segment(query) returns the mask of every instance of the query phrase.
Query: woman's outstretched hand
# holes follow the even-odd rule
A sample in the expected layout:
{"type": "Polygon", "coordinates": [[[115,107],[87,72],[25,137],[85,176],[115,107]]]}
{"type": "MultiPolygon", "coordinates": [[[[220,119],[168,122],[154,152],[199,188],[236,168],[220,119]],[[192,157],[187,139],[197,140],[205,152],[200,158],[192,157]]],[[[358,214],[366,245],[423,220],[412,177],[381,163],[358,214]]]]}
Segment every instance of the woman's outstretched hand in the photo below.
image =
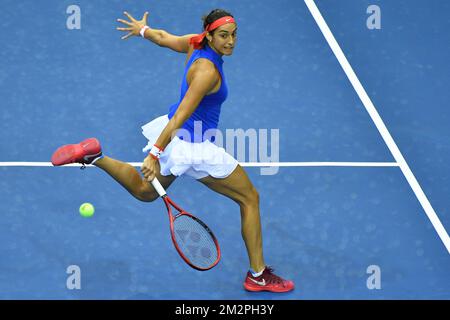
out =
{"type": "Polygon", "coordinates": [[[145,12],[143,16],[142,20],[138,21],[131,16],[128,12],[124,12],[124,16],[125,14],[129,20],[129,21],[121,19],[117,19],[117,21],[122,23],[123,24],[129,26],[127,27],[117,27],[117,30],[122,31],[128,32],[129,33],[124,36],[120,38],[123,40],[125,40],[132,36],[140,36],[140,31],[143,27],[147,25],[147,22],[148,12],[145,12]]]}

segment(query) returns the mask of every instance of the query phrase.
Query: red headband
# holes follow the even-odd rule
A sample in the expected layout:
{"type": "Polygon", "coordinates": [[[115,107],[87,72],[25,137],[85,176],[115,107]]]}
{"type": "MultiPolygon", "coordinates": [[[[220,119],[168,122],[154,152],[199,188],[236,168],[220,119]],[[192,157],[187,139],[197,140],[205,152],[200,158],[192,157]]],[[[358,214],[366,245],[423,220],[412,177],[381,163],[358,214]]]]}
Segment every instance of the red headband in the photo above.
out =
{"type": "Polygon", "coordinates": [[[207,32],[211,31],[225,24],[230,23],[235,23],[235,21],[233,17],[229,16],[225,16],[215,21],[211,24],[206,26],[205,31],[202,33],[197,35],[190,38],[190,44],[193,44],[194,48],[195,49],[199,49],[201,48],[201,44],[203,40],[206,36],[207,32]]]}

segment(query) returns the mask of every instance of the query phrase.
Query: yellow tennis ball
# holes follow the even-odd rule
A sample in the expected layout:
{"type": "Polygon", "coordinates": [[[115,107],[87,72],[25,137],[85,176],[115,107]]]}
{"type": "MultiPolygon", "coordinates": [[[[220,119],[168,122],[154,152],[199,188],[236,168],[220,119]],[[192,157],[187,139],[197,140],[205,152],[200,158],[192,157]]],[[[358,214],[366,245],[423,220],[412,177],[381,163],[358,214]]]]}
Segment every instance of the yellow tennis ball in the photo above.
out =
{"type": "Polygon", "coordinates": [[[81,215],[81,216],[86,217],[92,217],[95,211],[94,206],[90,203],[84,203],[80,206],[79,211],[81,215]]]}

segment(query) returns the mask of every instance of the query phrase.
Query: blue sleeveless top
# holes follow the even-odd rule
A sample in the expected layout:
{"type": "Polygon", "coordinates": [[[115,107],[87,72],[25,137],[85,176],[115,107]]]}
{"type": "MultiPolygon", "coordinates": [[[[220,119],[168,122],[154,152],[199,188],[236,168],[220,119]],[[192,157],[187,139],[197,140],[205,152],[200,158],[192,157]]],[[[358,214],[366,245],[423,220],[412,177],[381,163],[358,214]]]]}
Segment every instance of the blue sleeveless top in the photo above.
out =
{"type": "Polygon", "coordinates": [[[205,137],[205,131],[212,129],[217,129],[218,125],[221,107],[222,103],[227,99],[228,91],[222,67],[223,63],[222,57],[218,54],[207,44],[204,47],[198,50],[194,50],[185,68],[184,74],[181,87],[181,93],[179,101],[170,107],[168,118],[171,119],[175,113],[184,97],[188,89],[187,76],[188,71],[193,62],[200,58],[205,58],[213,62],[220,74],[221,78],[221,88],[215,93],[204,96],[196,109],[181,127],[181,128],[190,133],[190,138],[185,134],[181,133],[177,133],[177,135],[180,139],[191,142],[200,142],[207,140],[214,142],[214,134],[211,134],[211,130],[205,137]]]}

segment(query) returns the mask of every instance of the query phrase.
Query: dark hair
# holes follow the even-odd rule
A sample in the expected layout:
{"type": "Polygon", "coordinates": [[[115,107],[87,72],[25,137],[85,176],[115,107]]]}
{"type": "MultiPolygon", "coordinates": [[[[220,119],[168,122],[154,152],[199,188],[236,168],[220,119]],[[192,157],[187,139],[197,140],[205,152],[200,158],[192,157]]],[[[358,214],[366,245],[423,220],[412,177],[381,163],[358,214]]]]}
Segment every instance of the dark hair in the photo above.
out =
{"type": "MultiPolygon", "coordinates": [[[[222,9],[214,9],[208,14],[203,16],[202,19],[203,23],[203,27],[202,32],[205,30],[206,26],[221,18],[226,16],[230,16],[234,18],[232,14],[222,9]]],[[[208,41],[206,37],[202,40],[201,46],[203,47],[208,41]]],[[[215,31],[214,29],[211,33],[213,35],[215,31]]]]}

